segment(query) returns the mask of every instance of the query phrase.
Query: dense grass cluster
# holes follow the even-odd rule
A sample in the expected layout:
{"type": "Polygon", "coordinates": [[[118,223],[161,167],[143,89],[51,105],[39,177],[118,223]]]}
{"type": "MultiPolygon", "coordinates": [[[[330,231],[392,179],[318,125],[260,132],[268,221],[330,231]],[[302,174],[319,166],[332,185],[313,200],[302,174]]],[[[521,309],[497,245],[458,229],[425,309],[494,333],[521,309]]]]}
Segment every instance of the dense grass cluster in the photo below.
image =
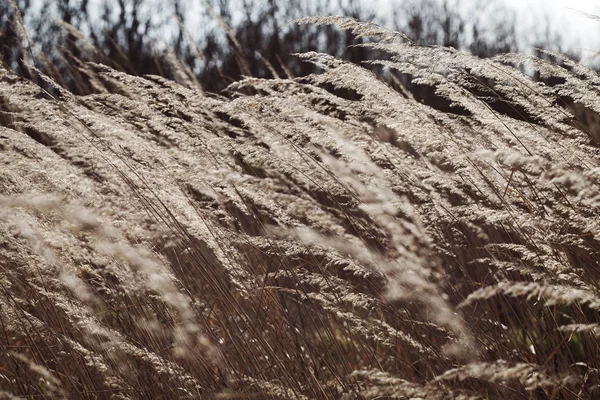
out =
{"type": "Polygon", "coordinates": [[[94,94],[76,97],[42,75],[37,85],[0,68],[0,390],[3,397],[89,398],[456,399],[583,399],[600,397],[600,241],[600,79],[597,74],[565,58],[550,62],[533,57],[510,54],[484,60],[451,49],[415,46],[396,33],[347,19],[319,18],[299,22],[333,23],[378,40],[366,45],[378,58],[371,69],[316,52],[297,56],[320,66],[323,72],[308,77],[264,80],[249,78],[230,86],[225,96],[204,93],[182,72],[177,82],[155,76],[133,77],[94,63],[74,65],[94,94]],[[414,93],[429,91],[436,101],[419,102],[414,93]],[[405,90],[397,76],[410,76],[414,91],[405,90]]]}

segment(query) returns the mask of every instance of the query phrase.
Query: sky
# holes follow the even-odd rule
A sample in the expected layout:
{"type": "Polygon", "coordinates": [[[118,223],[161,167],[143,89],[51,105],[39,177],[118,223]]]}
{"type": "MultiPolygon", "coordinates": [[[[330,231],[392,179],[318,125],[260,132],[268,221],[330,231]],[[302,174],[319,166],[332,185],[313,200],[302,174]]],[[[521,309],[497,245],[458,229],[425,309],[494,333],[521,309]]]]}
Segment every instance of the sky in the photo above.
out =
{"type": "Polygon", "coordinates": [[[585,17],[573,10],[577,10],[590,14],[600,15],[600,1],[596,0],[503,0],[508,5],[510,5],[516,9],[518,13],[518,18],[522,19],[524,24],[525,29],[531,29],[530,24],[536,25],[535,21],[539,21],[539,17],[547,18],[552,27],[557,31],[561,33],[566,43],[570,47],[583,50],[583,55],[587,54],[590,55],[600,50],[600,20],[594,20],[585,17]]]}

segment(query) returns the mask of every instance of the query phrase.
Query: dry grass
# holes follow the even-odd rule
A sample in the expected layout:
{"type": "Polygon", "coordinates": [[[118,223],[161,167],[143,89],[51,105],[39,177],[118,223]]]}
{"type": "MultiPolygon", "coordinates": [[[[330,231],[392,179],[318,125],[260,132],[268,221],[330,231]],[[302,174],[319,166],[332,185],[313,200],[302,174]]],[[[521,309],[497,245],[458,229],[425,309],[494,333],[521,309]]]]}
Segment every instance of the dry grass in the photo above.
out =
{"type": "Polygon", "coordinates": [[[304,78],[263,80],[249,78],[231,85],[227,99],[155,76],[133,77],[90,62],[79,67],[96,94],[74,97],[46,77],[37,84],[0,69],[0,388],[2,397],[88,398],[456,399],[582,399],[599,397],[600,295],[600,138],[598,131],[600,77],[568,59],[553,63],[522,55],[504,55],[486,61],[448,49],[404,44],[399,34],[346,19],[325,18],[303,22],[338,23],[356,33],[383,38],[366,46],[390,57],[372,63],[413,76],[413,83],[434,89],[439,101],[426,106],[363,67],[316,52],[297,56],[321,66],[322,73],[304,78]],[[534,82],[514,66],[523,64],[554,84],[534,82]]]}

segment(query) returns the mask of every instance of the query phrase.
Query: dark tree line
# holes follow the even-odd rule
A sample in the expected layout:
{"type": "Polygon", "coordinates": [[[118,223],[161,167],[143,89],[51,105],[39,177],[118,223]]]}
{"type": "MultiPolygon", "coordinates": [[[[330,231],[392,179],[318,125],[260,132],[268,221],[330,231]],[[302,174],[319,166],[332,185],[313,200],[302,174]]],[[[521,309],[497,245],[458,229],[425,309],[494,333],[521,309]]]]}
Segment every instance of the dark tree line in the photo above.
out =
{"type": "MultiPolygon", "coordinates": [[[[208,91],[218,91],[244,74],[259,77],[295,75],[300,76],[313,72],[315,67],[292,57],[293,53],[313,50],[325,52],[357,62],[365,60],[367,54],[359,47],[349,47],[357,42],[350,34],[330,26],[289,25],[289,21],[309,15],[343,15],[362,20],[375,20],[375,14],[361,0],[340,0],[333,2],[294,0],[198,0],[200,7],[189,0],[104,0],[100,8],[92,8],[87,0],[11,0],[0,2],[0,49],[3,62],[24,75],[32,75],[24,60],[32,59],[40,69],[76,93],[86,93],[94,90],[92,83],[86,81],[85,61],[99,62],[131,74],[157,74],[181,81],[197,82],[208,91]],[[30,43],[25,39],[15,4],[19,11],[29,34],[30,43]],[[200,9],[200,13],[192,13],[192,9],[200,9]]],[[[415,41],[422,44],[436,44],[469,50],[484,58],[498,53],[518,50],[515,26],[515,16],[495,2],[480,3],[477,13],[462,10],[458,0],[407,0],[399,2],[390,20],[384,23],[404,32],[415,41]],[[482,18],[482,9],[500,18],[482,18]]]]}

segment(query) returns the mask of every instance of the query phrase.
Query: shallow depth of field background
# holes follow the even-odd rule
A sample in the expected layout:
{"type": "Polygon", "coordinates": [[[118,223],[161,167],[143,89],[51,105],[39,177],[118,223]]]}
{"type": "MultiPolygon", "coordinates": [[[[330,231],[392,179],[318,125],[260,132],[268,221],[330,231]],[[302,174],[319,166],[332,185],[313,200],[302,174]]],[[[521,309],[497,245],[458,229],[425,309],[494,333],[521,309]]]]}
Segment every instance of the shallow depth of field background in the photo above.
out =
{"type": "MultiPolygon", "coordinates": [[[[365,61],[366,53],[347,47],[358,43],[349,34],[326,28],[289,26],[289,22],[298,18],[314,15],[342,15],[379,24],[405,33],[419,44],[450,46],[483,57],[505,52],[535,53],[539,49],[564,53],[593,67],[597,64],[596,52],[600,47],[600,26],[588,14],[599,11],[593,1],[579,1],[447,0],[384,0],[373,2],[354,0],[322,1],[232,0],[16,0],[31,41],[60,69],[67,53],[77,58],[78,51],[70,51],[76,38],[55,22],[64,21],[87,37],[86,43],[99,49],[96,60],[133,74],[165,74],[163,65],[170,56],[178,58],[195,75],[206,90],[219,91],[243,75],[267,77],[272,75],[265,61],[273,66],[278,75],[285,76],[284,66],[297,77],[314,70],[297,61],[290,53],[314,50],[347,57],[354,61],[365,61]]],[[[0,6],[0,31],[2,35],[2,59],[12,68],[22,72],[20,43],[11,6],[5,1],[0,6]]]]}

